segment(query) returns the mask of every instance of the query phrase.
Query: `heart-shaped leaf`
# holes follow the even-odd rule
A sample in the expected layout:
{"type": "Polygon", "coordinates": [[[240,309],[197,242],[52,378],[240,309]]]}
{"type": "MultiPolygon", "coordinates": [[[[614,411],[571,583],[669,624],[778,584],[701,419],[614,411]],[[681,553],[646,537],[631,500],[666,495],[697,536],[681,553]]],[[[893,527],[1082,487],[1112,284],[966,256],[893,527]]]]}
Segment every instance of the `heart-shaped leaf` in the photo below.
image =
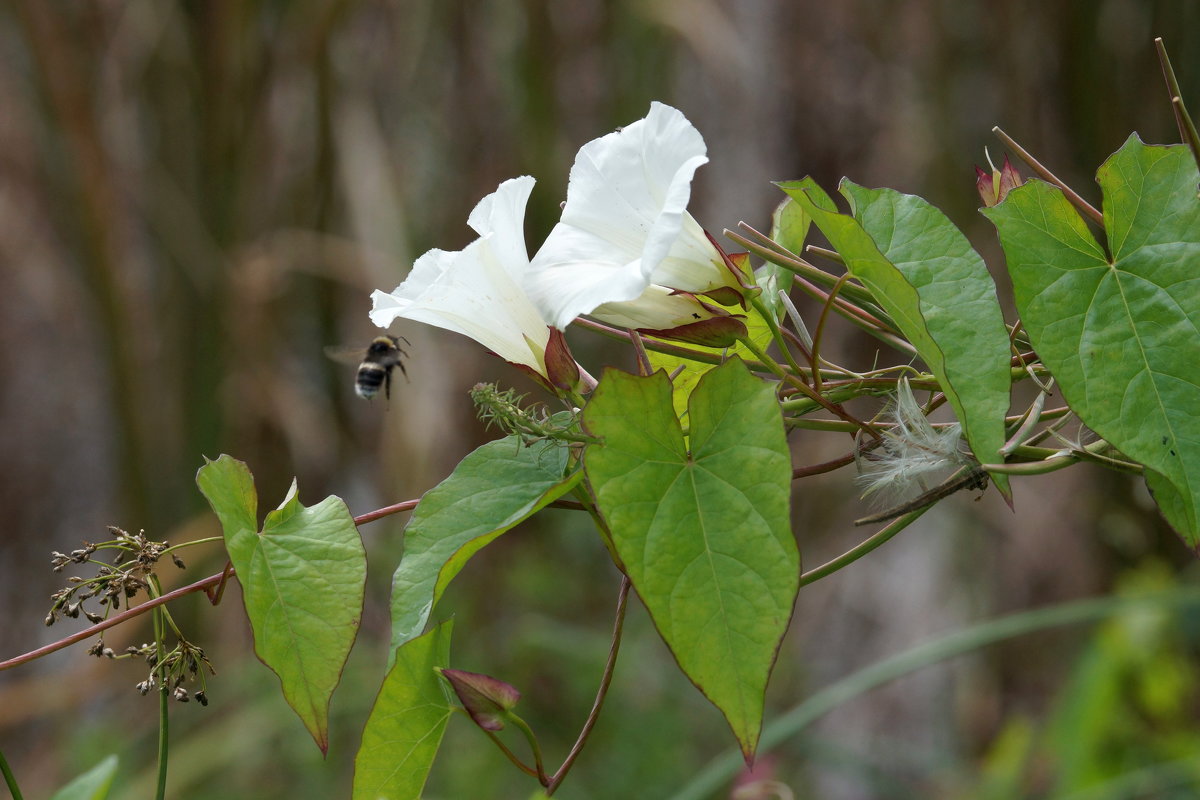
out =
{"type": "Polygon", "coordinates": [[[198,486],[221,521],[227,549],[243,590],[244,603],[254,635],[256,655],[279,676],[285,699],[297,713],[324,753],[328,747],[328,705],[358,631],[365,589],[366,555],[353,520],[342,499],[332,496],[307,509],[298,502],[295,482],[281,506],[267,515],[260,533],[257,528],[257,498],[252,477],[245,464],[224,454],[215,461],[208,461],[197,473],[198,486]]]}
{"type": "Polygon", "coordinates": [[[1068,403],[1088,427],[1147,469],[1146,479],[1165,516],[1193,549],[1200,546],[1200,381],[1195,368],[1200,357],[1200,200],[1197,196],[1198,171],[1189,149],[1183,146],[1147,146],[1135,134],[1098,170],[1109,253],[1099,244],[1059,189],[1035,179],[1012,191],[1004,202],[983,212],[998,228],[1022,321],[1040,358],[1055,376],[1068,403]]]}
{"type": "Polygon", "coordinates": [[[725,715],[748,759],[753,754],[760,733],[764,690],[798,592],[799,556],[789,523],[790,461],[781,414],[771,385],[751,375],[741,360],[736,358],[702,376],[689,403],[690,453],[672,405],[670,380],[662,370],[645,379],[608,369],[584,412],[584,428],[604,442],[588,446],[584,458],[586,475],[619,560],[683,671],[725,715]]]}

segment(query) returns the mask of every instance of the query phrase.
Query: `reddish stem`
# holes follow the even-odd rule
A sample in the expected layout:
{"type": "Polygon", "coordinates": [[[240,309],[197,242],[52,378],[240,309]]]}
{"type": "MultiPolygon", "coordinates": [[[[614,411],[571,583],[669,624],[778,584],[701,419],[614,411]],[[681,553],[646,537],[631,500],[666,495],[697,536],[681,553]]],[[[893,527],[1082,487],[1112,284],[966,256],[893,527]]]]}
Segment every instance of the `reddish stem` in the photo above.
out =
{"type": "MultiPolygon", "coordinates": [[[[0,662],[0,672],[27,663],[88,638],[182,596],[199,591],[205,591],[214,606],[220,599],[219,591],[209,591],[216,587],[223,587],[225,581],[236,572],[228,562],[221,572],[154,598],[71,635],[37,649],[0,662]]],[[[363,514],[354,518],[355,525],[364,524],[395,513],[415,508],[420,500],[410,500],[363,514]]]]}

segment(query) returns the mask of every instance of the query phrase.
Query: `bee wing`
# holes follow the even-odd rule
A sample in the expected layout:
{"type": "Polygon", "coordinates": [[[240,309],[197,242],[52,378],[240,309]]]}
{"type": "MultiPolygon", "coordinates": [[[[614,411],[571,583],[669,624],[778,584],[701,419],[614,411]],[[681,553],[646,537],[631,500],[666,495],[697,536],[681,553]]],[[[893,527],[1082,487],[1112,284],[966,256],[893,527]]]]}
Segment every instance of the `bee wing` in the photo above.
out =
{"type": "Polygon", "coordinates": [[[365,348],[358,346],[325,346],[324,351],[325,355],[331,359],[340,363],[356,366],[362,362],[365,354],[365,348]]]}

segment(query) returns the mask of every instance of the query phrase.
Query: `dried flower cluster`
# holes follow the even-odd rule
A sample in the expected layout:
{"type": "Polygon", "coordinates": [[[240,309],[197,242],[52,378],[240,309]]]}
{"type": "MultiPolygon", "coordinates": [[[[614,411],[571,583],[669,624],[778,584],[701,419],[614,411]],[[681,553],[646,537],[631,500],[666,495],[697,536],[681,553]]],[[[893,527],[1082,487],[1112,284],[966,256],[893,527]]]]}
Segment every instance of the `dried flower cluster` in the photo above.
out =
{"type": "Polygon", "coordinates": [[[201,689],[193,694],[199,705],[207,706],[208,700],[205,689],[204,669],[215,676],[215,669],[201,648],[180,637],[175,647],[159,659],[157,646],[148,643],[127,648],[126,655],[133,658],[145,658],[151,672],[144,681],[138,683],[135,688],[143,696],[160,686],[166,686],[171,689],[172,698],[179,702],[189,702],[190,694],[182,685],[187,680],[200,681],[201,689]]]}
{"type": "MultiPolygon", "coordinates": [[[[148,580],[161,556],[169,550],[169,543],[149,540],[143,530],[134,535],[114,526],[108,527],[116,538],[99,544],[85,542],[83,547],[72,551],[69,555],[56,551],[52,552],[51,564],[55,572],[60,572],[69,563],[93,563],[97,565],[97,575],[87,579],[76,576],[68,577],[68,586],[52,594],[52,608],[44,621],[47,626],[52,625],[60,615],[76,619],[81,613],[94,624],[102,621],[109,611],[119,609],[122,597],[129,599],[149,588],[148,580]],[[118,551],[112,565],[98,561],[93,557],[97,551],[107,549],[118,551]],[[82,602],[97,596],[99,605],[107,607],[104,616],[83,608],[82,602]]],[[[171,552],[173,563],[182,570],[185,564],[171,552]]]]}
{"type": "MultiPolygon", "coordinates": [[[[72,576],[67,579],[68,585],[51,595],[52,606],[45,620],[47,627],[61,617],[76,618],[81,614],[94,624],[102,623],[112,611],[120,609],[123,597],[126,603],[143,591],[151,597],[161,594],[156,574],[157,563],[168,554],[175,566],[184,570],[185,565],[168,542],[150,540],[143,531],[131,534],[115,526],[108,526],[115,538],[96,544],[87,542],[70,553],[52,552],[51,564],[54,572],[60,572],[69,564],[95,564],[97,573],[91,578],[72,576]],[[98,560],[95,553],[111,549],[116,553],[111,564],[98,560]],[[87,609],[83,603],[94,598],[104,610],[103,614],[87,609]]],[[[165,686],[171,688],[173,698],[180,702],[189,702],[191,695],[182,685],[185,680],[199,680],[202,688],[193,695],[201,705],[207,705],[202,666],[215,675],[215,670],[201,649],[184,638],[164,608],[158,608],[153,613],[159,613],[178,639],[175,646],[164,654],[161,642],[129,647],[120,657],[106,645],[102,635],[87,652],[90,656],[111,658],[145,658],[150,668],[149,676],[135,687],[143,696],[158,687],[165,686]]]]}

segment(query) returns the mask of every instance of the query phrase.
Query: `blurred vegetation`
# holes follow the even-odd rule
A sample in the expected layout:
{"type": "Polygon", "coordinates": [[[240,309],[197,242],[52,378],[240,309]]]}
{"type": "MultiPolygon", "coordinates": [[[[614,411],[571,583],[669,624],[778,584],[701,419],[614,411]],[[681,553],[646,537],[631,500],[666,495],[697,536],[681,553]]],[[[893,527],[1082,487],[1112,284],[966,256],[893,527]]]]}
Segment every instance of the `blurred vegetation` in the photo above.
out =
{"type": "MultiPolygon", "coordinates": [[[[1194,108],[1200,101],[1200,5],[1188,0],[1087,0],[995,3],[778,0],[523,0],[511,3],[411,0],[13,0],[0,8],[0,495],[7,522],[0,546],[3,658],[50,640],[41,622],[54,580],[47,556],[116,525],[177,541],[215,532],[192,481],[202,457],[229,451],[253,468],[265,504],[275,502],[295,475],[306,503],[337,492],[356,513],[420,495],[484,438],[465,393],[479,379],[530,388],[514,371],[447,333],[406,325],[413,356],[389,404],[354,399],[349,370],[322,358],[322,346],[368,341],[368,291],[396,286],[415,257],[432,245],[455,250],[470,240],[465,215],[502,178],[536,175],[528,232],[533,248],[555,220],[573,154],[581,143],[643,115],[652,98],[679,106],[707,137],[711,163],[700,171],[692,212],[714,233],[743,219],[764,229],[778,196],[768,181],[811,174],[831,188],[840,176],[921,194],[946,210],[994,263],[999,250],[976,206],[972,168],[998,124],[1092,198],[1094,168],[1136,128],[1148,142],[1177,138],[1150,41],[1163,35],[1194,108]]],[[[1190,619],[1117,619],[1095,631],[1026,638],[910,677],[839,710],[780,752],[774,769],[802,797],[1195,797],[1197,628],[1190,619]]],[[[1192,558],[1158,518],[1139,485],[1085,466],[1018,485],[1015,515],[992,495],[979,504],[958,498],[853,569],[805,589],[768,700],[785,709],[835,678],[931,636],[997,613],[1110,591],[1121,580],[1195,581],[1192,558]]],[[[372,571],[364,633],[333,707],[339,725],[324,763],[252,654],[234,590],[215,611],[198,599],[177,605],[218,666],[210,709],[174,708],[173,797],[341,797],[385,654],[387,581],[400,552],[397,520],[364,527],[372,571]]],[[[530,720],[563,755],[589,706],[607,642],[617,579],[594,535],[566,516],[504,538],[468,567],[446,604],[458,613],[457,664],[520,684],[530,720]]],[[[133,693],[141,668],[88,660],[80,648],[0,676],[0,745],[35,798],[114,751],[122,755],[118,797],[145,797],[153,769],[154,703],[133,693]]],[[[640,610],[634,609],[607,712],[561,797],[664,797],[731,742],[721,719],[677,672],[640,610]]],[[[467,725],[452,725],[429,797],[523,797],[532,789],[467,725]]],[[[855,542],[853,490],[844,474],[798,486],[795,525],[807,563],[817,564],[855,542]]],[[[587,365],[630,359],[575,334],[575,351],[587,365]]],[[[825,438],[797,438],[797,458],[813,463],[833,454],[825,438]]],[[[872,346],[847,333],[829,346],[870,362],[872,346]]],[[[187,559],[194,580],[223,564],[217,549],[187,559]]],[[[143,628],[110,637],[114,648],[148,638],[143,628]]]]}

